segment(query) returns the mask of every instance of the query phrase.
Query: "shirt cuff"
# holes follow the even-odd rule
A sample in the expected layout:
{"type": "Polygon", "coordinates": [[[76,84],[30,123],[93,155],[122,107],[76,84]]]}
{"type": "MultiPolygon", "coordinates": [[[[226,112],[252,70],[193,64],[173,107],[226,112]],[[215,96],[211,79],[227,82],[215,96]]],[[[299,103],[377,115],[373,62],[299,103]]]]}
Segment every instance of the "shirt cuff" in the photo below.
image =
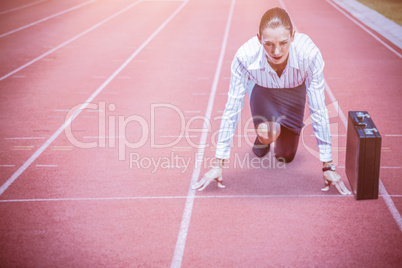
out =
{"type": "Polygon", "coordinates": [[[325,145],[319,145],[319,153],[320,161],[323,162],[327,162],[332,161],[332,149],[331,145],[327,145],[329,144],[325,145]]]}
{"type": "Polygon", "coordinates": [[[216,149],[215,158],[222,159],[229,159],[230,157],[230,149],[232,148],[228,147],[219,146],[219,144],[218,144],[216,149]]]}

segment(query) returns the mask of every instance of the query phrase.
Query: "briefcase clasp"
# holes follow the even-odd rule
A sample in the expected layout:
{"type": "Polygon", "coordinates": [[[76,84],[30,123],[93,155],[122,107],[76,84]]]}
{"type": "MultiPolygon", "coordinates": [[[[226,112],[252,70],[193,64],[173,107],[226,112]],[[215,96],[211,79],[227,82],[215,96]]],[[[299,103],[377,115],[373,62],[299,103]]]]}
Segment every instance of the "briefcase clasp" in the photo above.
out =
{"type": "Polygon", "coordinates": [[[365,122],[365,118],[370,118],[370,115],[368,113],[360,112],[356,112],[356,117],[354,119],[354,123],[356,126],[360,126],[367,127],[367,123],[365,122]]]}
{"type": "Polygon", "coordinates": [[[363,121],[365,117],[370,118],[370,115],[368,113],[358,112],[357,111],[356,115],[359,120],[359,121],[363,121]]]}
{"type": "Polygon", "coordinates": [[[368,135],[373,135],[375,131],[376,132],[377,132],[379,131],[375,128],[368,128],[364,129],[365,134],[368,135]]]}

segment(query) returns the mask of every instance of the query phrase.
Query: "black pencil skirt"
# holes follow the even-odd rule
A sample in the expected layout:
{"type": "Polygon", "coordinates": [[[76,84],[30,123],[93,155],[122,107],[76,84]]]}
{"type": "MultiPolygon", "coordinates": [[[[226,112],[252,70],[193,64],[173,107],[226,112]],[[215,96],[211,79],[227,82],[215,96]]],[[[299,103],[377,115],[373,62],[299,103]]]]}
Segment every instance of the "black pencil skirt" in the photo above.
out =
{"type": "Polygon", "coordinates": [[[266,121],[274,121],[296,133],[299,135],[303,126],[304,111],[306,99],[306,87],[304,83],[299,86],[294,88],[265,88],[256,84],[253,89],[250,99],[250,105],[253,118],[253,122],[255,126],[266,121]]]}
{"type": "Polygon", "coordinates": [[[262,122],[271,121],[275,121],[281,125],[281,133],[275,143],[275,157],[286,162],[291,162],[296,154],[298,144],[301,130],[303,126],[304,111],[306,99],[306,87],[304,83],[299,86],[294,88],[278,88],[280,89],[266,88],[262,87],[256,84],[253,89],[250,98],[250,106],[255,128],[262,122]]]}

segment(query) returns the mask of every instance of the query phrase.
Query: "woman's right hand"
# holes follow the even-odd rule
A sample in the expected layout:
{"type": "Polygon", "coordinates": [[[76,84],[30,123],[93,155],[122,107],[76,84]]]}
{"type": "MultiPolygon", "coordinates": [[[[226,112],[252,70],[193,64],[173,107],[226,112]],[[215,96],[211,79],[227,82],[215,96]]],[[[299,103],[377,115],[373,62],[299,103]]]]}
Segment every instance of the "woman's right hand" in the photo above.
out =
{"type": "Polygon", "coordinates": [[[213,180],[217,181],[219,189],[220,188],[225,188],[225,187],[222,183],[223,179],[222,176],[223,172],[223,168],[221,166],[218,166],[214,167],[205,174],[201,180],[191,187],[194,190],[198,189],[200,191],[204,190],[213,180]]]}

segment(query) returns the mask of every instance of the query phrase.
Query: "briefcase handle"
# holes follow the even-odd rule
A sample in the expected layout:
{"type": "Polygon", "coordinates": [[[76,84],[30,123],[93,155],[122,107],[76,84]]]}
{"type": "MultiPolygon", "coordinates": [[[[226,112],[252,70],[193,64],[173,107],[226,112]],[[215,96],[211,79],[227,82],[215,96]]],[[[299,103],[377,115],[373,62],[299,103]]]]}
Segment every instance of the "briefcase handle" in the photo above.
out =
{"type": "Polygon", "coordinates": [[[367,125],[367,124],[364,119],[366,118],[370,118],[370,115],[367,113],[361,112],[357,112],[356,115],[356,117],[354,117],[354,122],[353,120],[354,125],[358,126],[362,126],[366,127],[367,125]]]}

